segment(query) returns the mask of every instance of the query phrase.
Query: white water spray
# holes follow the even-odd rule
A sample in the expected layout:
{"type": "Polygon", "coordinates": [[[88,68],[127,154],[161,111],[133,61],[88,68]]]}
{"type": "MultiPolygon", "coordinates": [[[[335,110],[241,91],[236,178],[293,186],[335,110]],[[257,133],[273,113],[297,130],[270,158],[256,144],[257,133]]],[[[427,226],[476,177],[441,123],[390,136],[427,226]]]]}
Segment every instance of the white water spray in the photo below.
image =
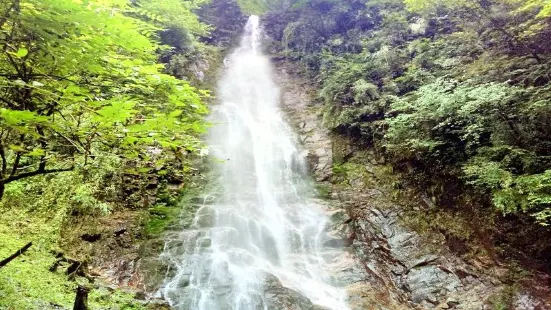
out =
{"type": "Polygon", "coordinates": [[[215,157],[225,160],[220,166],[220,182],[223,193],[212,203],[205,203],[197,213],[193,226],[168,243],[164,254],[176,268],[176,273],[161,291],[175,309],[208,310],[247,310],[272,309],[270,298],[278,298],[267,293],[267,279],[279,278],[282,286],[299,292],[315,304],[337,310],[346,310],[344,290],[329,285],[330,280],[324,271],[323,242],[328,221],[322,209],[310,200],[312,189],[305,180],[305,164],[291,130],[284,121],[279,106],[279,91],[274,82],[270,61],[261,52],[262,33],[258,17],[252,16],[248,21],[240,47],[227,60],[227,69],[219,84],[218,95],[221,104],[213,108],[213,120],[217,125],[212,129],[209,141],[215,157]]]}

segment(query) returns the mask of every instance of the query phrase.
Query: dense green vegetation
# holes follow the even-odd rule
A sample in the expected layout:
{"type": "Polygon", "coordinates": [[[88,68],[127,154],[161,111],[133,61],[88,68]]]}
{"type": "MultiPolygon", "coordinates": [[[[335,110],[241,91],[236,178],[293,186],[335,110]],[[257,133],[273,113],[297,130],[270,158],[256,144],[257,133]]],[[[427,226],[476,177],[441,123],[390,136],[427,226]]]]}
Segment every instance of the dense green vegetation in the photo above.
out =
{"type": "Polygon", "coordinates": [[[163,174],[166,165],[178,162],[185,164],[186,152],[198,151],[201,147],[195,136],[205,130],[200,117],[207,111],[200,99],[207,94],[198,91],[188,84],[162,72],[162,66],[157,64],[156,52],[165,48],[155,38],[164,25],[171,31],[178,31],[192,39],[192,34],[206,31],[191,12],[176,1],[150,2],[146,5],[131,7],[124,1],[100,1],[81,4],[70,1],[52,1],[26,2],[12,1],[4,4],[1,39],[3,52],[0,56],[1,85],[4,90],[2,98],[2,139],[0,147],[2,158],[2,176],[0,180],[0,198],[6,184],[33,176],[77,169],[93,169],[99,161],[109,159],[122,161],[119,165],[133,167],[127,172],[138,174],[155,170],[163,174]],[[166,15],[165,10],[184,15],[186,9],[191,20],[185,21],[189,28],[175,22],[176,17],[166,15]],[[163,21],[155,16],[163,14],[163,21]]]}
{"type": "MultiPolygon", "coordinates": [[[[178,216],[179,195],[193,191],[198,173],[197,159],[206,153],[200,138],[208,126],[204,120],[209,93],[196,87],[208,88],[210,81],[203,76],[219,62],[219,48],[230,45],[246,19],[233,0],[60,0],[2,0],[0,10],[0,259],[7,257],[32,240],[30,251],[0,269],[0,309],[45,309],[72,306],[76,284],[87,281],[85,273],[68,272],[72,260],[87,264],[96,249],[83,235],[113,233],[103,226],[124,224],[139,239],[161,234],[178,216]],[[61,268],[52,268],[61,258],[68,259],[61,268]]],[[[545,0],[237,0],[244,12],[265,14],[266,30],[272,39],[271,51],[301,64],[319,86],[319,102],[325,105],[325,122],[336,134],[345,135],[355,143],[383,155],[411,188],[427,193],[439,207],[465,213],[477,208],[494,211],[475,214],[492,215],[473,222],[506,229],[523,241],[513,246],[548,262],[551,249],[544,238],[532,239],[551,234],[545,226],[551,224],[551,1],[545,0]]],[[[142,309],[131,292],[108,291],[98,284],[89,296],[93,308],[142,309]]],[[[349,170],[359,170],[362,164],[339,162],[335,166],[336,179],[349,170]]],[[[500,237],[502,243],[517,241],[500,237]]]]}
{"type": "MultiPolygon", "coordinates": [[[[216,58],[218,49],[204,43],[213,28],[202,22],[196,12],[201,6],[209,13],[207,1],[154,0],[142,1],[107,0],[87,1],[57,0],[0,0],[0,211],[0,260],[8,257],[28,242],[34,245],[23,255],[0,269],[0,309],[28,309],[71,308],[77,283],[86,283],[87,270],[71,271],[70,261],[77,261],[84,266],[96,255],[109,250],[108,237],[97,246],[84,240],[87,233],[112,234],[108,225],[122,225],[132,238],[143,238],[161,233],[177,216],[178,192],[190,191],[197,166],[194,162],[205,151],[200,138],[207,128],[204,117],[208,111],[204,102],[209,96],[208,92],[195,88],[206,73],[190,69],[197,61],[207,62],[216,58]],[[54,268],[61,258],[66,262],[54,268]]],[[[96,283],[90,297],[91,306],[98,309],[141,309],[131,293],[122,293],[104,289],[96,283]]]]}
{"type": "MultiPolygon", "coordinates": [[[[358,144],[375,148],[403,175],[408,183],[425,192],[444,208],[471,210],[474,206],[490,206],[508,219],[516,219],[516,233],[525,228],[551,224],[551,77],[549,73],[551,50],[550,1],[512,0],[503,1],[483,0],[438,1],[402,0],[339,1],[327,0],[307,0],[288,4],[286,9],[273,10],[265,16],[270,36],[275,40],[272,49],[288,59],[303,63],[307,71],[319,84],[319,98],[326,106],[325,121],[335,132],[349,136],[358,144]]],[[[494,219],[487,218],[487,225],[496,225],[494,219]]],[[[546,229],[533,228],[541,232],[546,229]]]]}

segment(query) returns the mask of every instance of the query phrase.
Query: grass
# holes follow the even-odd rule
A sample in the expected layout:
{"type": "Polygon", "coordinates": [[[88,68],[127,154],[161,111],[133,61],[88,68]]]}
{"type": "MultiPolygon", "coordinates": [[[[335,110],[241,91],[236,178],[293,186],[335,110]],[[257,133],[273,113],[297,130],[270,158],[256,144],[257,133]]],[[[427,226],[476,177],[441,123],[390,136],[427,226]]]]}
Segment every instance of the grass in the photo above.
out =
{"type": "Polygon", "coordinates": [[[11,262],[0,270],[0,309],[52,309],[57,306],[64,308],[69,308],[73,300],[76,283],[70,282],[65,274],[50,272],[49,269],[56,260],[54,252],[61,222],[62,212],[58,212],[48,216],[42,213],[31,212],[27,210],[3,208],[0,217],[0,257],[5,258],[12,254],[25,244],[32,241],[33,245],[28,251],[11,262]]]}
{"type": "MultiPolygon", "coordinates": [[[[88,285],[92,285],[88,280],[78,277],[74,280],[69,279],[65,268],[60,267],[54,272],[50,271],[50,267],[56,262],[58,254],[63,252],[60,248],[62,230],[72,232],[69,228],[63,226],[71,205],[70,201],[58,191],[67,191],[66,186],[75,183],[70,175],[66,175],[44,180],[34,179],[33,184],[41,183],[41,191],[37,191],[27,183],[17,182],[9,185],[4,198],[0,204],[0,259],[4,259],[15,252],[28,242],[33,242],[32,247],[0,270],[0,310],[23,310],[72,309],[76,288],[79,283],[88,285]]],[[[97,287],[90,292],[89,305],[93,310],[106,309],[112,310],[121,309],[145,309],[138,300],[134,300],[133,294],[116,290],[102,293],[97,287]]]]}

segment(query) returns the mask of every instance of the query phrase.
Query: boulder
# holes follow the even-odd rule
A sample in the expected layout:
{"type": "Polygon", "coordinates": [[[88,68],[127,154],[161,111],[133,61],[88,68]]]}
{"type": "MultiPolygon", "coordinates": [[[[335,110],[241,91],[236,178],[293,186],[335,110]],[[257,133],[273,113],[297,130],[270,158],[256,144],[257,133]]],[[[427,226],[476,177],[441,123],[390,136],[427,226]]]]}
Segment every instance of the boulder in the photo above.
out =
{"type": "Polygon", "coordinates": [[[315,307],[310,300],[300,293],[294,290],[284,287],[279,279],[275,276],[270,274],[265,274],[264,291],[265,303],[268,309],[273,310],[313,310],[315,307]]]}

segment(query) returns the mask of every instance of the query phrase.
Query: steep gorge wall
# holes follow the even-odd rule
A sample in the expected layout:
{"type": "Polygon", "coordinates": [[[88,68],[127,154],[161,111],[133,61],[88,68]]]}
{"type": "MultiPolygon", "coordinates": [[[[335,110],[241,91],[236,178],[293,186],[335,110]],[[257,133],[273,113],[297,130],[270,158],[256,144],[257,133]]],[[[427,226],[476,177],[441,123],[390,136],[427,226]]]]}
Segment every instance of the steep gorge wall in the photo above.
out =
{"type": "MultiPolygon", "coordinates": [[[[411,205],[411,201],[401,201],[394,198],[392,184],[394,180],[391,170],[370,150],[356,146],[345,137],[331,134],[325,127],[322,120],[323,108],[313,100],[316,91],[310,81],[301,76],[296,64],[275,60],[277,68],[277,80],[282,89],[282,103],[290,121],[296,129],[304,148],[321,195],[328,198],[330,204],[346,210],[346,214],[334,214],[335,230],[363,266],[362,279],[348,289],[352,296],[351,305],[355,309],[551,309],[551,293],[546,286],[547,277],[525,277],[518,275],[518,271],[498,263],[483,255],[466,259],[452,252],[449,241],[444,234],[430,231],[416,232],[406,224],[404,208],[401,203],[411,205]]],[[[431,204],[428,199],[423,203],[431,204]]]]}

